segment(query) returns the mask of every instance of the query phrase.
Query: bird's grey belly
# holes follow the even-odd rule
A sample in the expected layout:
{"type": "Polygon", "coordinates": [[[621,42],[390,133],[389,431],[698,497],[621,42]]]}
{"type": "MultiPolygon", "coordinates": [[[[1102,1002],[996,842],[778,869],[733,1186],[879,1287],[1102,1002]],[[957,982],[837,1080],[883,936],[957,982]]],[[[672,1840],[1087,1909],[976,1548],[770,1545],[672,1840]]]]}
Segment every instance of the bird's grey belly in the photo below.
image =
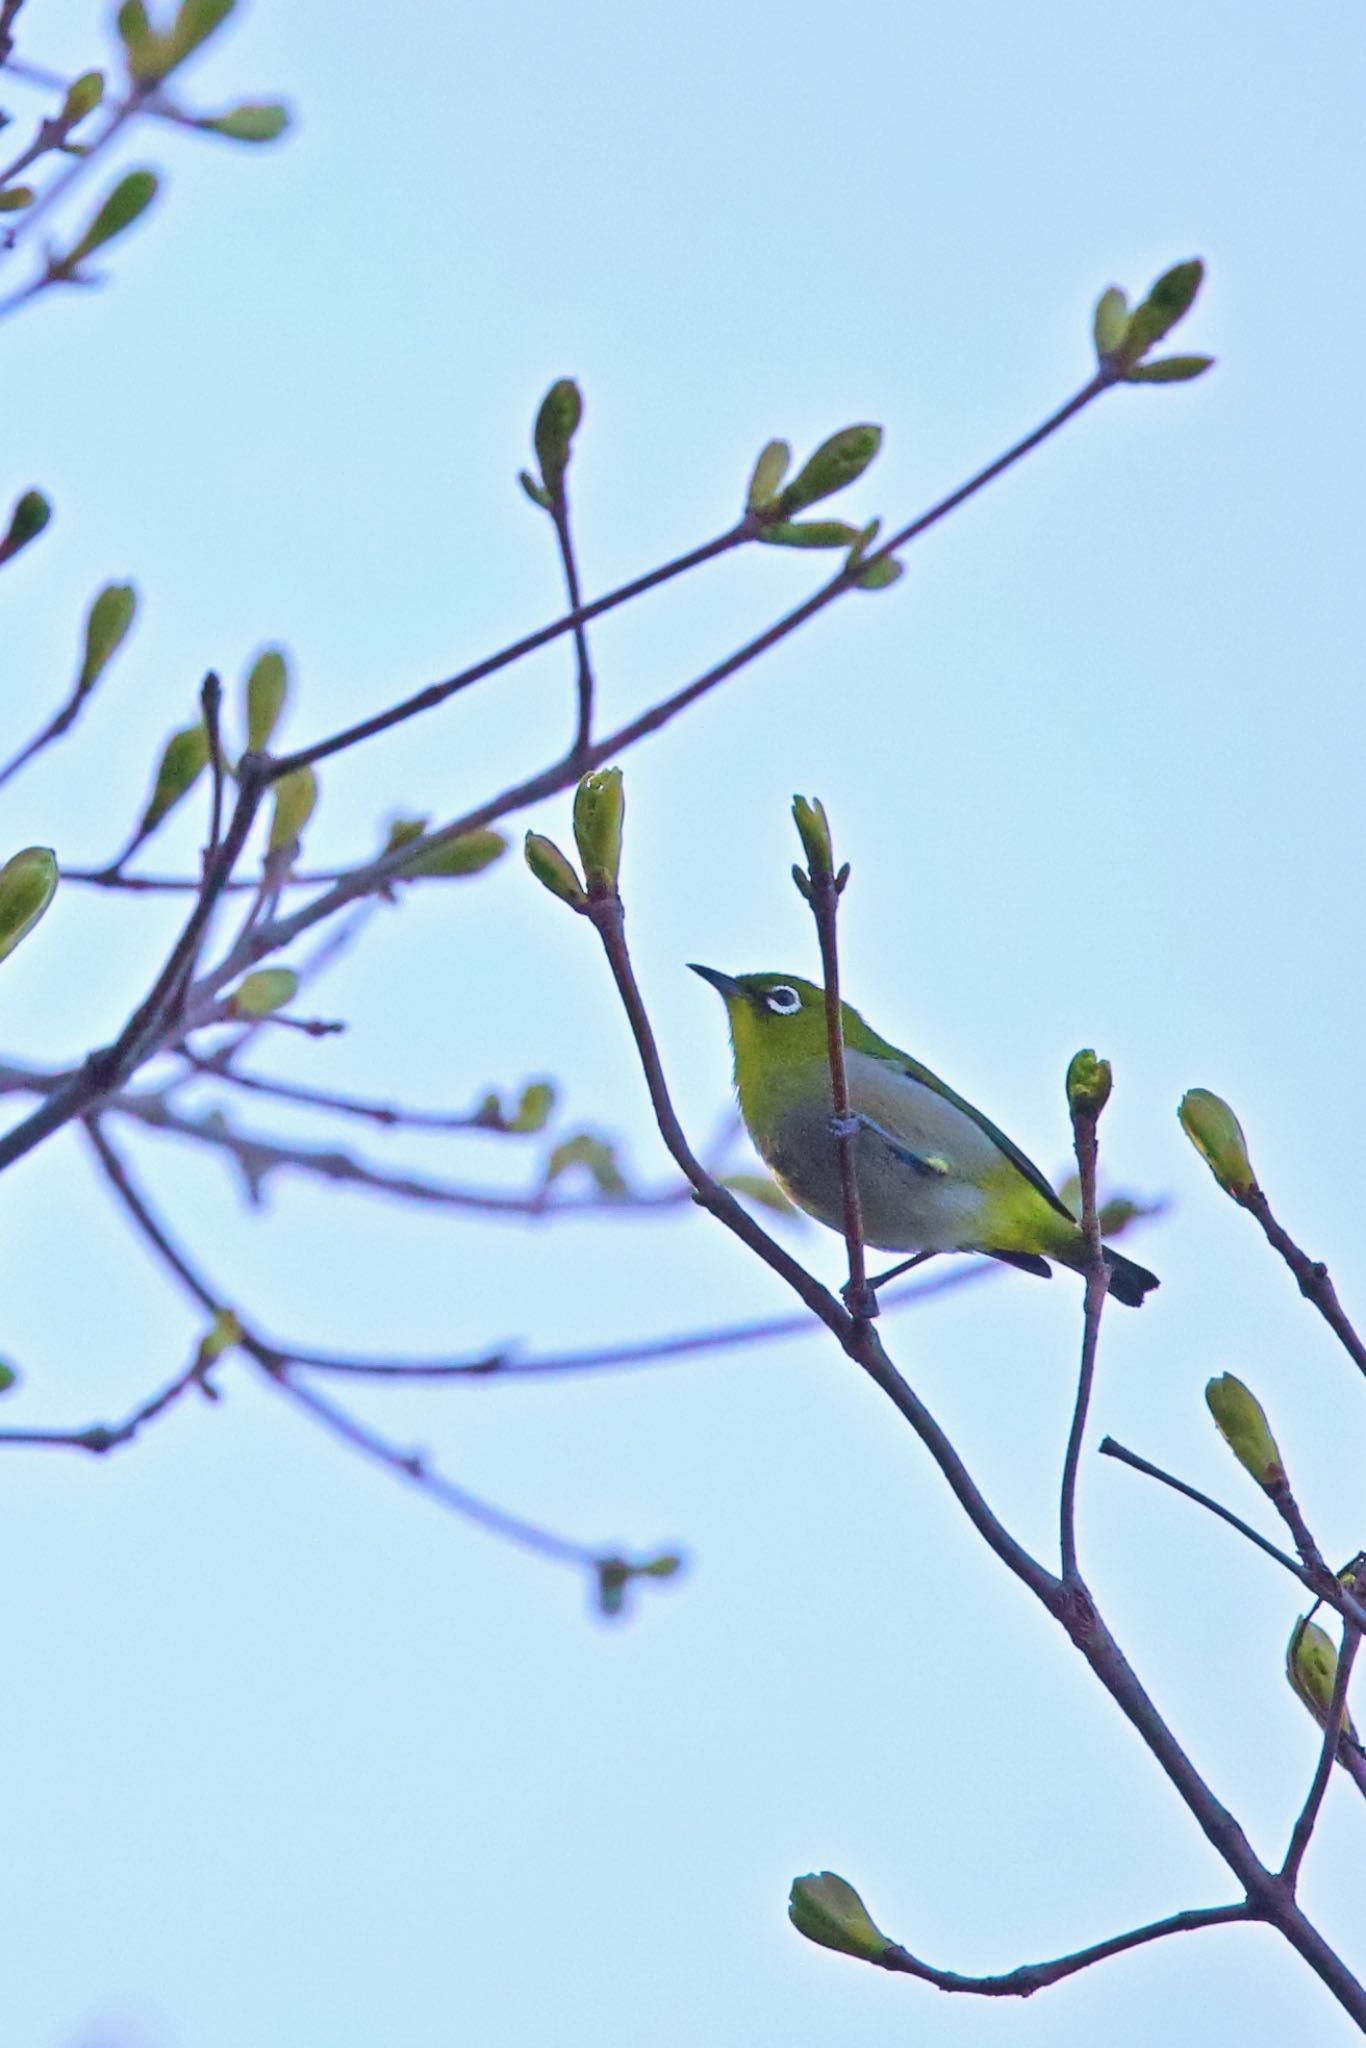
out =
{"type": "MultiPolygon", "coordinates": [[[[946,1170],[926,1172],[911,1164],[878,1132],[861,1128],[853,1142],[865,1242],[889,1251],[944,1251],[979,1245],[984,1196],[967,1174],[982,1167],[980,1133],[960,1113],[937,1099],[919,1127],[900,1101],[895,1136],[901,1150],[935,1161],[946,1170]]],[[[829,1096],[780,1117],[771,1143],[764,1150],[767,1163],[796,1202],[831,1228],[843,1230],[843,1197],[838,1145],[830,1129],[832,1110],[829,1096]]],[[[874,1105],[856,1089],[855,1106],[886,1128],[874,1105]]]]}

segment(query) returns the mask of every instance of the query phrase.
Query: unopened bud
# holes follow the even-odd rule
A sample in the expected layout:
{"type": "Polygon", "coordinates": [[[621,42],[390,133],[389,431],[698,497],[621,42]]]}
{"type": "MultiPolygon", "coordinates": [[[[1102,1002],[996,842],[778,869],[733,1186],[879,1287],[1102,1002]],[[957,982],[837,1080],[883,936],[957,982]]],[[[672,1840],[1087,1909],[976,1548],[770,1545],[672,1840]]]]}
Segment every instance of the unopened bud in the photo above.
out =
{"type": "Polygon", "coordinates": [[[289,685],[287,658],[282,648],[270,647],[259,653],[250,670],[246,682],[247,751],[264,752],[270,744],[287,700],[289,685]]]}
{"type": "Polygon", "coordinates": [[[275,785],[274,807],[267,848],[271,854],[279,854],[296,847],[315,809],[318,798],[318,780],[312,768],[304,767],[283,775],[275,785]]]}
{"type": "Polygon", "coordinates": [[[551,893],[580,913],[586,911],[588,898],[582,884],[572,865],[553,841],[543,835],[528,831],[525,841],[525,859],[532,874],[551,893]]]}
{"type": "Polygon", "coordinates": [[[1189,1139],[1204,1158],[1219,1185],[1237,1201],[1257,1192],[1257,1181],[1250,1163],[1245,1137],[1238,1120],[1228,1104],[1208,1090],[1198,1088],[1186,1091],[1178,1110],[1179,1120],[1189,1139]]]}
{"type": "Polygon", "coordinates": [[[1073,1116],[1098,1117],[1108,1101],[1112,1087],[1112,1070],[1109,1060],[1098,1057],[1093,1049],[1087,1048],[1077,1052],[1069,1064],[1066,1076],[1066,1092],[1069,1108],[1073,1116]]]}
{"type": "Polygon", "coordinates": [[[287,968],[267,968],[251,972],[227,999],[231,1014],[238,1019],[258,1019],[271,1015],[293,1000],[298,991],[299,977],[295,971],[287,968]]]}
{"type": "Polygon", "coordinates": [[[208,736],[202,720],[173,734],[166,744],[157,769],[152,792],[138,828],[138,838],[145,838],[185,796],[207,764],[209,756],[208,736]]]}
{"type": "Polygon", "coordinates": [[[575,837],[589,890],[615,891],[619,879],[624,813],[624,793],[621,769],[614,767],[588,773],[579,781],[572,812],[575,837]]]}
{"type": "Polygon", "coordinates": [[[867,1961],[878,1961],[893,1945],[872,1920],[859,1895],[846,1880],[829,1871],[797,1878],[792,1884],[787,1915],[798,1932],[813,1942],[867,1961]]]}
{"type": "Polygon", "coordinates": [[[882,441],[882,429],[876,425],[860,424],[839,431],[819,446],[796,476],[778,495],[775,505],[784,518],[844,488],[861,476],[877,455],[882,441]]]}
{"type": "Polygon", "coordinates": [[[31,847],[14,854],[0,869],[0,959],[4,959],[27,937],[49,908],[58,884],[58,867],[55,855],[49,848],[31,847]]]}
{"type": "Polygon", "coordinates": [[[1274,1491],[1285,1482],[1285,1471],[1279,1450],[1260,1403],[1247,1387],[1233,1375],[1227,1373],[1208,1382],[1205,1393],[1207,1405],[1219,1431],[1246,1471],[1266,1490],[1274,1491]]]}

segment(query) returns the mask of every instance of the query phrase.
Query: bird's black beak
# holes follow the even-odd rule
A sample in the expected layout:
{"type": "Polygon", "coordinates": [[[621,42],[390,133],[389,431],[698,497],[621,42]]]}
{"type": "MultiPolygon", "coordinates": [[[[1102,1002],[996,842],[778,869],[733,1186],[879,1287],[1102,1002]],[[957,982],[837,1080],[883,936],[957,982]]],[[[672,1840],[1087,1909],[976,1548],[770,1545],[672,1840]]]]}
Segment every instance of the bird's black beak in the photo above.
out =
{"type": "Polygon", "coordinates": [[[734,978],[718,970],[695,963],[687,963],[692,971],[696,973],[709,983],[727,1000],[742,999],[745,992],[734,978]]]}

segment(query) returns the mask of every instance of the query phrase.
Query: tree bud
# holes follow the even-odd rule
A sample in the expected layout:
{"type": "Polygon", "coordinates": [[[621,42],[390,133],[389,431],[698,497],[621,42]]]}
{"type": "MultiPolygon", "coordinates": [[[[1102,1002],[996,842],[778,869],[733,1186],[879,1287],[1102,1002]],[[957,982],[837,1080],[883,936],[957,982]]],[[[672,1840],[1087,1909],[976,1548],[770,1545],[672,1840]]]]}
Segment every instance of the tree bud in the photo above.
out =
{"type": "Polygon", "coordinates": [[[51,848],[31,847],[14,854],[0,869],[0,961],[8,956],[34,928],[46,912],[54,897],[59,879],[56,857],[51,848]]]}
{"type": "Polygon", "coordinates": [[[209,754],[208,736],[202,720],[173,734],[165,745],[156,773],[152,792],[138,827],[138,839],[145,838],[184,797],[207,765],[209,754]]]}
{"type": "Polygon", "coordinates": [[[315,810],[319,794],[317,777],[311,768],[304,767],[283,775],[275,785],[274,807],[268,842],[269,854],[278,854],[297,847],[303,831],[315,810]]]}
{"type": "Polygon", "coordinates": [[[0,565],[8,561],[42,532],[52,516],[51,503],[42,492],[33,489],[23,493],[14,505],[7,530],[0,540],[0,565]]]}
{"type": "Polygon", "coordinates": [[[818,799],[809,800],[797,794],[792,801],[793,816],[813,880],[831,879],[833,875],[833,845],[828,819],[822,802],[818,799]]]}
{"type": "Polygon", "coordinates": [[[1285,1481],[1285,1472],[1280,1453],[1260,1403],[1247,1387],[1233,1375],[1227,1373],[1207,1383],[1205,1398],[1218,1430],[1247,1472],[1267,1491],[1275,1491],[1285,1481]]]}
{"type": "Polygon", "coordinates": [[[573,825],[577,848],[584,867],[585,878],[590,890],[616,891],[621,858],[624,811],[624,793],[621,769],[613,767],[587,773],[578,783],[573,806],[573,825]]]}
{"type": "Polygon", "coordinates": [[[86,619],[82,665],[77,680],[77,694],[83,697],[90,691],[130,630],[137,609],[137,594],[132,584],[111,584],[104,587],[93,600],[86,619]]]}
{"type": "Polygon", "coordinates": [[[800,1877],[792,1884],[787,1915],[797,1931],[813,1942],[863,1960],[877,1961],[894,1945],[872,1921],[859,1895],[847,1881],[830,1871],[800,1877]]]}
{"type": "MultiPolygon", "coordinates": [[[[1305,1616],[1299,1620],[1292,1631],[1287,1648],[1286,1675],[1292,1689],[1321,1728],[1327,1728],[1338,1665],[1338,1650],[1325,1630],[1305,1616]]],[[[1342,1733],[1350,1741],[1355,1742],[1357,1738],[1350,1716],[1344,1711],[1342,1733]]]]}
{"type": "Polygon", "coordinates": [[[289,689],[287,658],[282,648],[269,647],[258,655],[249,672],[245,687],[247,740],[248,752],[263,752],[268,748],[285,706],[289,689]]]}
{"type": "Polygon", "coordinates": [[[572,865],[552,840],[534,832],[528,832],[525,841],[525,858],[530,871],[543,886],[562,901],[580,913],[587,909],[587,895],[572,865]]]}
{"type": "Polygon", "coordinates": [[[258,1019],[271,1015],[293,1000],[298,991],[299,977],[295,971],[287,968],[267,968],[251,972],[227,999],[231,1014],[238,1019],[258,1019]]]}
{"type": "Polygon", "coordinates": [[[1257,1181],[1251,1166],[1243,1131],[1231,1108],[1220,1098],[1207,1090],[1196,1087],[1183,1096],[1178,1112],[1180,1122],[1188,1137],[1204,1158],[1220,1187],[1237,1201],[1257,1191],[1257,1181]]]}
{"type": "Polygon", "coordinates": [[[1094,1050],[1087,1048],[1077,1052],[1069,1064],[1066,1076],[1066,1092],[1069,1108],[1073,1116],[1097,1118],[1108,1102],[1112,1087],[1112,1069],[1109,1061],[1098,1057],[1094,1050]]]}
{"type": "Polygon", "coordinates": [[[761,511],[772,504],[791,461],[791,448],[786,441],[775,439],[766,443],[755,463],[747,491],[746,507],[749,512],[761,511]]]}
{"type": "Polygon", "coordinates": [[[571,379],[561,379],[551,386],[540,406],[534,428],[533,439],[543,485],[553,502],[562,497],[564,475],[570,458],[572,442],[582,417],[582,398],[577,384],[571,379]]]}
{"type": "Polygon", "coordinates": [[[876,425],[860,424],[838,431],[819,446],[793,480],[776,496],[775,506],[784,518],[842,489],[857,479],[876,457],[882,441],[882,429],[876,425]]]}

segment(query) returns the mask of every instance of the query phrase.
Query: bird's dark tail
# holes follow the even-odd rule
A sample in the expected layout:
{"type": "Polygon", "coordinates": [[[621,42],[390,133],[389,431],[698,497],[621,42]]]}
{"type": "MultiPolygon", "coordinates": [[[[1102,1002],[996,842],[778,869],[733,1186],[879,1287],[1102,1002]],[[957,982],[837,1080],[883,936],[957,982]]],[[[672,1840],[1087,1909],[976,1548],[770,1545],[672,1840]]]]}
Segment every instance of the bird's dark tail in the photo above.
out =
{"type": "Polygon", "coordinates": [[[1156,1276],[1146,1269],[1109,1247],[1105,1247],[1105,1256],[1110,1269],[1108,1293],[1124,1305],[1137,1306],[1142,1304],[1146,1295],[1160,1284],[1156,1276]]]}

